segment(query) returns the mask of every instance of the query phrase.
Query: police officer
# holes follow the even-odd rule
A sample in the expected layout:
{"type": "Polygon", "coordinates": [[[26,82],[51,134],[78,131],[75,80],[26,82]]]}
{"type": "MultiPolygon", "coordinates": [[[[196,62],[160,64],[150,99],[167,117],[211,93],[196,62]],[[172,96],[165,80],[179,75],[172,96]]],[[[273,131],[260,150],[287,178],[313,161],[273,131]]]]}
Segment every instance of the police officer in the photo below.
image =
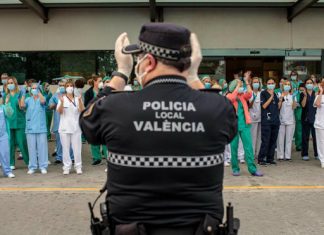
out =
{"type": "Polygon", "coordinates": [[[222,196],[223,180],[223,156],[225,145],[231,142],[237,131],[237,120],[233,106],[226,98],[215,93],[198,91],[191,88],[203,87],[197,75],[198,68],[201,61],[200,47],[196,36],[187,29],[173,24],[156,23],[142,25],[138,45],[129,45],[126,33],[122,34],[116,41],[115,55],[119,71],[113,73],[113,78],[108,87],[104,89],[80,116],[80,125],[88,141],[92,144],[104,144],[109,146],[108,167],[108,191],[107,198],[110,219],[115,234],[141,234],[137,229],[146,230],[148,234],[193,234],[204,218],[217,224],[223,220],[223,200],[222,196]],[[115,94],[112,90],[122,90],[132,70],[132,57],[126,54],[135,54],[137,61],[135,72],[138,80],[143,89],[137,92],[124,92],[115,94]],[[122,53],[119,50],[123,46],[122,53]]]}

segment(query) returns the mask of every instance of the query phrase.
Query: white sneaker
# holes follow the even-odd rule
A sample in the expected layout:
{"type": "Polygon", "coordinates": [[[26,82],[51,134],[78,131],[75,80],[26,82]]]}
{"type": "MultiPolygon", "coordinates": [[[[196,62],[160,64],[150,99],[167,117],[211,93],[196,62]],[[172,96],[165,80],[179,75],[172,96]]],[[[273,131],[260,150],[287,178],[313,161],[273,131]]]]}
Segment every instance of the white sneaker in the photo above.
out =
{"type": "Polygon", "coordinates": [[[107,172],[107,168],[106,167],[105,172],[107,172]]]}
{"type": "Polygon", "coordinates": [[[76,169],[76,173],[78,174],[82,174],[82,169],[78,168],[80,169],[76,169]]]}
{"type": "Polygon", "coordinates": [[[9,178],[15,178],[15,175],[12,173],[10,173],[6,176],[9,178]]]}
{"type": "Polygon", "coordinates": [[[11,170],[15,170],[16,169],[15,166],[10,166],[11,170]]]}
{"type": "Polygon", "coordinates": [[[245,164],[245,160],[241,159],[243,160],[240,160],[241,165],[242,164],[245,164]]]}
{"type": "Polygon", "coordinates": [[[324,163],[321,163],[321,168],[324,168],[324,163]]]}
{"type": "Polygon", "coordinates": [[[47,174],[47,170],[45,169],[41,169],[41,174],[47,174]]]}
{"type": "Polygon", "coordinates": [[[229,167],[230,165],[230,163],[226,161],[225,160],[224,165],[225,167],[229,167]]]}
{"type": "Polygon", "coordinates": [[[35,171],[33,170],[28,170],[27,174],[31,175],[35,173],[35,171]]]}
{"type": "Polygon", "coordinates": [[[70,173],[70,171],[68,170],[63,170],[63,175],[69,175],[70,173]]]}
{"type": "Polygon", "coordinates": [[[51,163],[48,159],[48,165],[51,165],[51,163]]]}

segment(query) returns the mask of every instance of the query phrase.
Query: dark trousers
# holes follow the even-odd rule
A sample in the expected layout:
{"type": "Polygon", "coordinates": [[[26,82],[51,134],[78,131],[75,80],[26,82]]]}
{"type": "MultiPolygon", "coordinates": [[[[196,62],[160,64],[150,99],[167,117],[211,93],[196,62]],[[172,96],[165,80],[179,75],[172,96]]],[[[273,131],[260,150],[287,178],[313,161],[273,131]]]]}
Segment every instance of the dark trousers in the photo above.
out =
{"type": "Polygon", "coordinates": [[[261,144],[260,151],[258,157],[258,161],[260,162],[264,162],[264,161],[268,162],[272,162],[274,159],[274,155],[277,142],[277,139],[280,125],[262,125],[261,123],[261,144]]]}
{"type": "Polygon", "coordinates": [[[308,156],[309,143],[309,139],[310,133],[311,133],[313,140],[314,156],[318,156],[317,150],[316,137],[315,131],[314,124],[306,122],[302,122],[302,154],[301,152],[302,157],[304,156],[308,156]]]}

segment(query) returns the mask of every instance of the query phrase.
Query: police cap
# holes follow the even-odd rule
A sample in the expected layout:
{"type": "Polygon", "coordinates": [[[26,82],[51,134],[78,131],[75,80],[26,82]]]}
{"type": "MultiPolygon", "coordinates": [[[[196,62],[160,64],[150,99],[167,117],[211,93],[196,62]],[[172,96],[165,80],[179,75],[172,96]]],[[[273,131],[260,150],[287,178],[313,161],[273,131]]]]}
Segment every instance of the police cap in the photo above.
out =
{"type": "Polygon", "coordinates": [[[183,58],[190,57],[191,54],[190,37],[191,32],[187,28],[168,23],[149,23],[143,25],[140,32],[139,39],[139,43],[127,46],[123,48],[123,53],[128,54],[149,53],[157,57],[164,58],[162,59],[177,61],[183,58]]]}

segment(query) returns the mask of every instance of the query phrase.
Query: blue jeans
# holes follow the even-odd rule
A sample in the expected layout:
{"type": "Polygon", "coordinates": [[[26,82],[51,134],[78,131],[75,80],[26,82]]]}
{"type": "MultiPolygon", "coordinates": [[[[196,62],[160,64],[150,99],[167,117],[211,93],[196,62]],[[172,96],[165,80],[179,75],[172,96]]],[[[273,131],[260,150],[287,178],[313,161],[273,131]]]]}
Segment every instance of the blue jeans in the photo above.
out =
{"type": "Polygon", "coordinates": [[[9,143],[9,139],[7,138],[0,140],[0,161],[2,168],[4,176],[6,176],[13,171],[11,169],[10,166],[10,158],[9,143]]]}
{"type": "Polygon", "coordinates": [[[39,133],[37,134],[27,134],[26,133],[29,156],[29,164],[28,166],[29,170],[35,170],[38,168],[42,170],[47,169],[48,165],[48,150],[47,133],[39,133]]]}
{"type": "MultiPolygon", "coordinates": [[[[54,131],[56,142],[56,160],[62,161],[63,160],[62,156],[63,156],[62,146],[60,138],[60,135],[57,130],[55,133],[54,131]]],[[[71,146],[70,149],[70,154],[71,160],[74,160],[74,156],[73,151],[71,146]]]]}

